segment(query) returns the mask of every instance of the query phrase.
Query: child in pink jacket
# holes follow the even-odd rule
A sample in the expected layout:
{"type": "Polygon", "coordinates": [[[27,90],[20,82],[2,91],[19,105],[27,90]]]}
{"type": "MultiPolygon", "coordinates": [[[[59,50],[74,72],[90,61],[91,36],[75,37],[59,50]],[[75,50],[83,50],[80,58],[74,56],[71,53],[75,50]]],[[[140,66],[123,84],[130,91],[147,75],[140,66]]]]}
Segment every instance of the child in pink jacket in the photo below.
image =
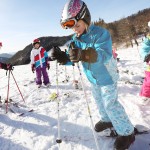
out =
{"type": "MultiPolygon", "coordinates": [[[[141,100],[142,104],[146,105],[147,104],[150,102],[150,35],[147,35],[147,36],[144,41],[143,40],[141,51],[140,49],[140,54],[143,59],[145,63],[144,66],[145,64],[145,76],[142,87],[141,88],[140,95],[142,98],[141,100]]],[[[149,30],[150,28],[150,22],[149,20],[148,24],[149,30]]]]}

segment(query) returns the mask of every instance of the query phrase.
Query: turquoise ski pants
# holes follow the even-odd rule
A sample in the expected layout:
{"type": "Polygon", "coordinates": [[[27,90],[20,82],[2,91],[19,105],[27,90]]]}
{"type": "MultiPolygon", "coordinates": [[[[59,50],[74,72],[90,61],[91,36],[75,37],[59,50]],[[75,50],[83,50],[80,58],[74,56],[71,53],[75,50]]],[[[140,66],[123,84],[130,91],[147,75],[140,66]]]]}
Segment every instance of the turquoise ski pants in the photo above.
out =
{"type": "Polygon", "coordinates": [[[101,120],[101,121],[106,122],[112,122],[113,126],[118,134],[119,135],[126,136],[131,134],[134,130],[134,128],[129,119],[122,105],[119,103],[118,98],[118,93],[117,84],[114,84],[101,87],[97,85],[92,84],[92,90],[93,96],[95,100],[100,114],[101,120]]]}

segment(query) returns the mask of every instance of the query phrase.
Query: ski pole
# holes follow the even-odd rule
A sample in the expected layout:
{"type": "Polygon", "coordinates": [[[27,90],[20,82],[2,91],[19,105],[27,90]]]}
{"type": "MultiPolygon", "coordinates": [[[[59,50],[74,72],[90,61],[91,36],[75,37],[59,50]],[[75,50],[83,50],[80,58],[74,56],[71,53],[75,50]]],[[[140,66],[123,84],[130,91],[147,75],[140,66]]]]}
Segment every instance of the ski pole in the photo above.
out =
{"type": "Polygon", "coordinates": [[[61,143],[62,141],[60,135],[60,119],[59,110],[60,112],[59,107],[59,100],[58,95],[59,97],[58,83],[58,63],[56,60],[56,82],[57,96],[56,97],[57,105],[58,119],[58,138],[56,140],[57,143],[61,143]]]}
{"type": "Polygon", "coordinates": [[[67,79],[67,74],[66,65],[65,68],[65,82],[69,81],[67,79]]]}
{"type": "Polygon", "coordinates": [[[72,64],[73,68],[73,85],[75,89],[79,89],[78,84],[78,80],[75,79],[75,72],[74,68],[75,64],[74,63],[72,64]]]}
{"type": "Polygon", "coordinates": [[[93,134],[94,138],[96,144],[97,150],[100,150],[97,139],[97,137],[94,130],[94,126],[91,113],[88,101],[86,93],[84,86],[83,79],[82,80],[82,75],[79,64],[78,62],[77,65],[79,73],[82,86],[82,87],[84,94],[86,102],[89,115],[92,127],[93,134]]]}
{"type": "MultiPolygon", "coordinates": [[[[66,65],[65,66],[65,81],[68,82],[67,76],[67,72],[66,65]]],[[[66,53],[66,48],[65,51],[66,53]]]]}
{"type": "Polygon", "coordinates": [[[10,71],[9,69],[8,80],[8,85],[7,94],[6,107],[6,114],[8,111],[8,106],[9,94],[9,90],[10,78],[10,71]]]}
{"type": "Polygon", "coordinates": [[[22,98],[25,104],[25,101],[21,92],[17,83],[11,70],[10,69],[9,74],[11,73],[15,82],[16,85],[22,98]]]}
{"type": "Polygon", "coordinates": [[[72,67],[73,65],[73,81],[75,81],[75,73],[74,68],[75,64],[73,62],[72,67]]]}

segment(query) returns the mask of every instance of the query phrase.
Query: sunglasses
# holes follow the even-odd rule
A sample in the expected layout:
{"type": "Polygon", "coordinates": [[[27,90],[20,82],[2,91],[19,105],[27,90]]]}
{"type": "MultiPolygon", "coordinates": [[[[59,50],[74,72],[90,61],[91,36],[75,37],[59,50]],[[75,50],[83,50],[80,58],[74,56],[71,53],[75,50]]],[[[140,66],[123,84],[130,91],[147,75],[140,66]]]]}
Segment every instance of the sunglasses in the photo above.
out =
{"type": "Polygon", "coordinates": [[[72,18],[66,21],[61,23],[61,25],[64,29],[68,29],[69,28],[70,29],[74,27],[76,25],[77,21],[75,18],[72,18]]]}

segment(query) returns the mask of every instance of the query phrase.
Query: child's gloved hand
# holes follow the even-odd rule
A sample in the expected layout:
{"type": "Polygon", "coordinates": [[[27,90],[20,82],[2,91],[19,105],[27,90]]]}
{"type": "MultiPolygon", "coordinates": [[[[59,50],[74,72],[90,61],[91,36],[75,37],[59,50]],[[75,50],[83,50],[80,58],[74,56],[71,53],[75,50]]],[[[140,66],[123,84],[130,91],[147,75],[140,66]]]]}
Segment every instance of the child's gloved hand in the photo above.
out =
{"type": "Polygon", "coordinates": [[[71,62],[76,63],[80,61],[81,60],[81,56],[82,50],[78,48],[72,48],[74,49],[70,49],[69,52],[69,57],[71,61],[71,62]]]}
{"type": "Polygon", "coordinates": [[[147,62],[147,64],[150,60],[150,54],[146,55],[148,56],[145,56],[144,62],[147,62]]]}
{"type": "Polygon", "coordinates": [[[80,61],[81,60],[85,62],[93,63],[97,61],[97,51],[96,53],[95,49],[88,47],[90,48],[85,49],[87,50],[82,50],[78,48],[71,49],[69,52],[70,60],[75,63],[80,61]]]}
{"type": "Polygon", "coordinates": [[[50,57],[52,60],[56,60],[60,58],[61,56],[61,50],[58,46],[54,46],[51,50],[50,57]]]}
{"type": "Polygon", "coordinates": [[[50,69],[50,65],[47,61],[46,66],[48,70],[50,69]]]}
{"type": "Polygon", "coordinates": [[[34,74],[35,69],[35,65],[33,64],[32,63],[31,68],[31,69],[34,74]]]}
{"type": "Polygon", "coordinates": [[[150,61],[146,63],[148,64],[146,65],[150,65],[150,61]]]}
{"type": "Polygon", "coordinates": [[[49,54],[51,54],[50,58],[53,60],[57,60],[59,64],[60,63],[61,65],[65,65],[67,62],[68,60],[69,62],[69,59],[67,55],[64,51],[60,51],[62,50],[57,46],[55,46],[51,49],[51,53],[49,54]]]}
{"type": "Polygon", "coordinates": [[[79,48],[77,48],[76,49],[75,44],[73,41],[70,45],[69,56],[70,56],[70,60],[75,63],[80,61],[81,60],[85,62],[93,63],[97,61],[97,54],[96,50],[90,47],[86,48],[88,49],[83,50],[79,48]]]}
{"type": "Polygon", "coordinates": [[[82,51],[82,61],[91,63],[95,63],[97,60],[97,54],[96,50],[90,47],[88,48],[87,49],[82,51]]]}

